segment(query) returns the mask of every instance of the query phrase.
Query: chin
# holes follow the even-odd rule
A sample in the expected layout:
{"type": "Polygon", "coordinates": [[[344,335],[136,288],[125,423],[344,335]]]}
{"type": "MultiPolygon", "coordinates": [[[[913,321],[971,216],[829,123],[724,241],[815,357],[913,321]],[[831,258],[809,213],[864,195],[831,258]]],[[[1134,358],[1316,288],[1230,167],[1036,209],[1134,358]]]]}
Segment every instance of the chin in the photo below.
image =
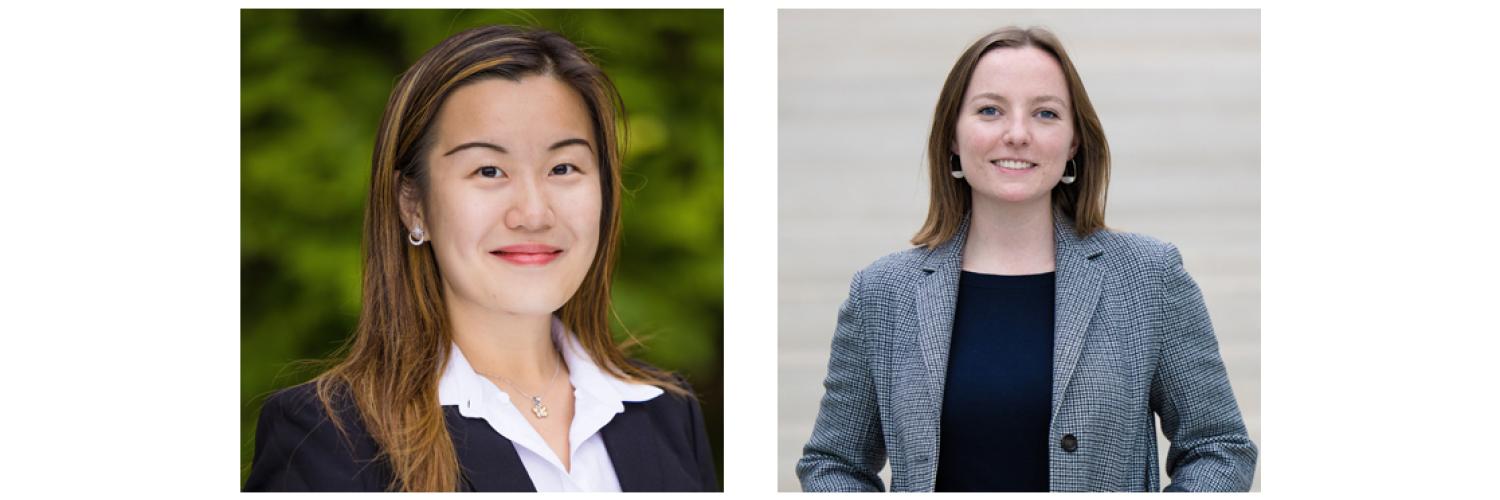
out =
{"type": "Polygon", "coordinates": [[[553,293],[531,289],[523,296],[515,296],[515,294],[495,294],[491,307],[501,310],[509,314],[526,316],[545,315],[551,315],[562,307],[569,297],[559,293],[553,293]]]}
{"type": "Polygon", "coordinates": [[[976,193],[997,203],[1016,204],[1029,202],[1045,196],[1048,192],[1028,189],[1003,189],[995,191],[982,192],[976,193]]]}

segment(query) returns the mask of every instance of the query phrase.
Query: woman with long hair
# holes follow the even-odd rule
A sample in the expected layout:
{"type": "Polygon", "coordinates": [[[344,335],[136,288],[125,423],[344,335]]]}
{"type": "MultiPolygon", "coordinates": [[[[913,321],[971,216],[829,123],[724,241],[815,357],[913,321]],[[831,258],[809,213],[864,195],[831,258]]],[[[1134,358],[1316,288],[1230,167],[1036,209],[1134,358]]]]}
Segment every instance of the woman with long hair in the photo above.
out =
{"type": "Polygon", "coordinates": [[[892,491],[1154,491],[1160,489],[1155,418],[1171,442],[1165,462],[1171,490],[1248,490],[1258,451],[1248,437],[1230,386],[1203,300],[1174,246],[1145,236],[1108,230],[1104,223],[1105,196],[1110,174],[1109,144],[1077,71],[1057,38],[1044,29],[1003,28],[971,44],[953,66],[939,96],[928,140],[930,203],[926,222],[912,241],[914,247],[883,258],[856,274],[838,320],[820,413],[797,470],[804,491],[860,491],[885,489],[878,474],[889,459],[892,491]]]}
{"type": "Polygon", "coordinates": [[[588,56],[565,38],[543,30],[491,26],[455,34],[426,53],[396,82],[377,133],[364,223],[362,309],[356,330],[333,366],[312,381],[271,395],[261,409],[248,490],[387,491],[713,491],[718,486],[699,405],[685,381],[626,357],[610,333],[610,282],[620,234],[620,97],[610,80],[588,56]]]}

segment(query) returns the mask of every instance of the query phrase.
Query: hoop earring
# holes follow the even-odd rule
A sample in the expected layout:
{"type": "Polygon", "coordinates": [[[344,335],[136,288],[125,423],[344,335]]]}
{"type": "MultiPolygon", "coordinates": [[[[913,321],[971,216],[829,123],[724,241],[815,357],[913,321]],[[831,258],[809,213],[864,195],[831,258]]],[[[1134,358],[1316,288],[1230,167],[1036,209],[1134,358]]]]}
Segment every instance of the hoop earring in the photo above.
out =
{"type": "Polygon", "coordinates": [[[1071,184],[1075,182],[1077,170],[1076,163],[1073,159],[1069,159],[1068,166],[1073,166],[1074,175],[1066,175],[1066,169],[1064,174],[1061,178],[1061,182],[1064,184],[1071,184]]]}
{"type": "Polygon", "coordinates": [[[425,241],[425,235],[420,226],[415,226],[408,234],[407,241],[414,246],[421,246],[425,241]]]}
{"type": "Polygon", "coordinates": [[[956,179],[962,179],[966,176],[961,169],[959,158],[956,154],[950,155],[950,168],[951,166],[950,175],[956,179]]]}

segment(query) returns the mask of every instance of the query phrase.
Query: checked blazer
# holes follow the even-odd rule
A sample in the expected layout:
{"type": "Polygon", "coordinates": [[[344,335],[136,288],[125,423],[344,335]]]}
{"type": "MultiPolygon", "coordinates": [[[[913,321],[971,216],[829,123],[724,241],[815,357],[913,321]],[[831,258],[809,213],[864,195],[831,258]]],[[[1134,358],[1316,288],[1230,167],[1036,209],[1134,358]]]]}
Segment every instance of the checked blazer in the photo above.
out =
{"type": "MultiPolygon", "coordinates": [[[[1171,491],[1242,491],[1250,489],[1258,452],[1248,436],[1232,392],[1202,296],[1173,245],[1141,235],[1100,230],[1080,240],[1068,216],[1054,214],[1056,306],[1049,451],[1051,491],[1160,491],[1155,421],[1157,415],[1171,444],[1165,461],[1171,491]]],[[[970,222],[966,216],[955,237],[933,249],[913,248],[883,257],[854,276],[849,297],[840,309],[820,413],[796,470],[805,491],[883,491],[878,473],[889,459],[892,491],[932,491],[938,471],[940,419],[964,243],[970,222]]]]}

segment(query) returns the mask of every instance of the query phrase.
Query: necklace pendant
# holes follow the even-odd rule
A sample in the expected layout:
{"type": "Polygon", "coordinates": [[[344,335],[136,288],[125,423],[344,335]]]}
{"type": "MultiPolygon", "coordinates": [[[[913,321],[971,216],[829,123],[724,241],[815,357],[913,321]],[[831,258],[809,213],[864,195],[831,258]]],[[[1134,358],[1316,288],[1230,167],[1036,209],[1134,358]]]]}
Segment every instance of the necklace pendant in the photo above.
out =
{"type": "Polygon", "coordinates": [[[542,402],[540,397],[533,397],[533,404],[532,411],[539,419],[548,417],[548,409],[542,402]]]}

